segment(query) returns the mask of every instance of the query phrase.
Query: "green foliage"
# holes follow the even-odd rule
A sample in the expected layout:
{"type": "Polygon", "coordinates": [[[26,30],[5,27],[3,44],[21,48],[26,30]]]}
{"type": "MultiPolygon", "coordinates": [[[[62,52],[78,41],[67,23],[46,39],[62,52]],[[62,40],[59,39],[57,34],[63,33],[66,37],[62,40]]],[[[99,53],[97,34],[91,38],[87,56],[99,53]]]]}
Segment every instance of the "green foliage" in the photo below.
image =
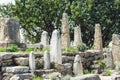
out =
{"type": "Polygon", "coordinates": [[[6,52],[16,52],[20,49],[19,48],[17,45],[13,44],[11,44],[11,46],[10,44],[6,50],[6,52]]]}
{"type": "Polygon", "coordinates": [[[68,13],[69,17],[70,29],[71,40],[73,40],[73,31],[74,26],[79,25],[81,25],[82,36],[83,42],[87,44],[90,48],[93,44],[94,36],[94,26],[96,23],[100,23],[102,30],[103,37],[102,35],[103,42],[103,46],[107,46],[111,39],[113,33],[119,33],[120,31],[120,27],[119,29],[120,23],[120,18],[119,14],[120,8],[120,0],[15,0],[16,5],[15,3],[15,5],[8,4],[10,5],[4,5],[0,6],[0,16],[3,17],[10,17],[19,19],[21,27],[25,29],[26,30],[26,34],[25,35],[27,38],[33,42],[39,42],[40,38],[41,34],[42,30],[49,32],[49,36],[51,36],[53,30],[56,28],[60,29],[61,25],[61,23],[62,13],[64,12],[68,13]]]}
{"type": "Polygon", "coordinates": [[[88,70],[83,70],[83,73],[86,74],[92,74],[94,73],[88,70]]]}
{"type": "Polygon", "coordinates": [[[45,47],[47,48],[43,48],[43,49],[39,51],[42,52],[48,51],[49,53],[50,49],[49,47],[45,47]]]}
{"type": "Polygon", "coordinates": [[[91,72],[87,70],[83,70],[83,73],[86,74],[90,74],[91,72]]]}
{"type": "Polygon", "coordinates": [[[29,52],[30,52],[35,50],[32,48],[28,48],[24,51],[29,52]]]}
{"type": "Polygon", "coordinates": [[[69,75],[67,75],[63,77],[62,80],[70,80],[71,76],[69,75]]]}
{"type": "Polygon", "coordinates": [[[68,48],[65,48],[61,51],[66,52],[72,52],[70,53],[74,52],[78,52],[77,48],[72,46],[68,48]]]}
{"type": "Polygon", "coordinates": [[[105,71],[106,75],[107,76],[111,76],[112,72],[108,70],[105,71]]]}
{"type": "Polygon", "coordinates": [[[4,48],[0,48],[0,52],[5,52],[6,50],[4,48]]]}
{"type": "Polygon", "coordinates": [[[98,64],[100,69],[103,70],[104,70],[106,66],[103,60],[97,60],[96,64],[98,64]]]}
{"type": "Polygon", "coordinates": [[[87,44],[81,43],[83,44],[79,44],[77,47],[78,51],[82,51],[83,52],[89,48],[85,45],[87,44]]]}
{"type": "Polygon", "coordinates": [[[33,80],[42,80],[44,79],[40,77],[37,77],[33,78],[33,80]]]}

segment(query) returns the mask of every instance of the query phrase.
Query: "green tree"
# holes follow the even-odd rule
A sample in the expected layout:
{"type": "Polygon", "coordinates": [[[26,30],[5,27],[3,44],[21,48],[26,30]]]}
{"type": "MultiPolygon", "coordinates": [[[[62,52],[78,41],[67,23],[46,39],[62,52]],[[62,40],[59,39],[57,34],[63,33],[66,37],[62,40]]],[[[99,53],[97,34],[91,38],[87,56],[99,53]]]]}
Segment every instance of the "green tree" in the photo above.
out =
{"type": "Polygon", "coordinates": [[[87,45],[91,47],[93,45],[94,35],[94,26],[96,23],[100,23],[102,29],[103,39],[103,46],[109,45],[108,44],[111,39],[113,33],[120,33],[120,27],[119,29],[120,23],[120,1],[118,0],[15,0],[16,4],[14,5],[8,4],[10,5],[1,6],[0,9],[1,10],[0,14],[2,14],[2,17],[11,17],[19,19],[21,27],[25,29],[27,32],[26,37],[28,37],[30,41],[39,42],[40,40],[40,36],[42,31],[44,30],[48,31],[50,36],[51,36],[52,31],[56,28],[58,28],[60,31],[62,14],[64,12],[68,13],[69,17],[70,29],[71,40],[73,40],[73,30],[74,26],[79,25],[81,26],[83,42],[87,44],[87,45]]]}

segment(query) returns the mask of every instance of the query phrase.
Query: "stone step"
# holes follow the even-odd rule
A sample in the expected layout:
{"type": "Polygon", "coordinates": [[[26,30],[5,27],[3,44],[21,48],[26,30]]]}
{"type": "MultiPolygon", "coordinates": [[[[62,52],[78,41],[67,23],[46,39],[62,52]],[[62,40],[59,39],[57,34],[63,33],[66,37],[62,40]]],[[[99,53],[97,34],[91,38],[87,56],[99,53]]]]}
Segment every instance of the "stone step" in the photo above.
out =
{"type": "Polygon", "coordinates": [[[44,74],[49,74],[57,71],[54,70],[56,69],[42,69],[40,70],[35,70],[32,72],[36,75],[34,76],[42,76],[44,74]]]}
{"type": "Polygon", "coordinates": [[[23,74],[16,74],[11,77],[10,80],[33,80],[33,75],[30,73],[25,73],[23,74]]]}
{"type": "Polygon", "coordinates": [[[32,80],[33,76],[32,73],[26,73],[18,74],[8,73],[4,73],[2,77],[2,79],[0,79],[1,80],[32,80]]]}
{"type": "Polygon", "coordinates": [[[29,64],[29,59],[24,57],[20,57],[18,58],[14,58],[14,60],[15,64],[19,65],[28,66],[29,64]]]}
{"type": "Polygon", "coordinates": [[[25,73],[29,72],[29,67],[25,66],[14,66],[10,67],[2,67],[2,72],[9,73],[25,73]]]}
{"type": "Polygon", "coordinates": [[[87,75],[75,76],[77,77],[73,77],[69,80],[101,80],[99,76],[96,74],[85,74],[87,75]]]}

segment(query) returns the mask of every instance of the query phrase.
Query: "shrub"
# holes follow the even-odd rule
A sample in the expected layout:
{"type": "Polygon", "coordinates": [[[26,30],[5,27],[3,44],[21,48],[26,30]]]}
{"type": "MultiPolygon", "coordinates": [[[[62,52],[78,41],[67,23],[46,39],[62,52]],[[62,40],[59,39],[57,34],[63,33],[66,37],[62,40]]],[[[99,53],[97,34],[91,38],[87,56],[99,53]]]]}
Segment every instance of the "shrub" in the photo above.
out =
{"type": "Polygon", "coordinates": [[[14,44],[11,44],[11,46],[10,44],[6,50],[8,52],[14,52],[18,51],[18,46],[14,44]]]}
{"type": "Polygon", "coordinates": [[[35,50],[32,48],[28,48],[24,51],[29,52],[30,52],[35,50]]]}
{"type": "Polygon", "coordinates": [[[47,48],[43,48],[40,52],[43,52],[48,51],[49,53],[50,49],[49,47],[45,47],[47,48]]]}
{"type": "Polygon", "coordinates": [[[78,52],[77,48],[72,46],[68,48],[64,48],[63,51],[64,52],[78,52]]]}
{"type": "Polygon", "coordinates": [[[85,45],[87,44],[81,43],[83,44],[79,44],[77,47],[78,51],[82,51],[83,52],[89,48],[85,45]]]}
{"type": "Polygon", "coordinates": [[[83,70],[83,73],[86,74],[92,74],[94,73],[88,70],[83,70]]]}
{"type": "Polygon", "coordinates": [[[33,78],[33,80],[42,80],[44,79],[40,77],[37,77],[33,78]]]}
{"type": "Polygon", "coordinates": [[[0,48],[0,52],[5,52],[6,50],[4,48],[0,48]]]}
{"type": "Polygon", "coordinates": [[[105,74],[106,72],[106,76],[111,76],[112,72],[108,70],[106,70],[105,74]]]}
{"type": "Polygon", "coordinates": [[[104,70],[106,66],[103,60],[97,60],[96,62],[101,70],[104,70]]]}

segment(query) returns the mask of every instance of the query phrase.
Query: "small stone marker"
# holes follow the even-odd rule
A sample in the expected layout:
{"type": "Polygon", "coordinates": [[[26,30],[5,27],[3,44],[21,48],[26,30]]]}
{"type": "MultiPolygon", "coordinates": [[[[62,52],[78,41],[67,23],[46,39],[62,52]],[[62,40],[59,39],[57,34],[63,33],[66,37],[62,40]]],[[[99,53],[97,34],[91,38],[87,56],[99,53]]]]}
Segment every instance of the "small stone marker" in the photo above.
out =
{"type": "Polygon", "coordinates": [[[45,50],[44,55],[44,69],[50,69],[50,55],[47,50],[46,52],[45,50]]]}
{"type": "Polygon", "coordinates": [[[29,66],[31,71],[35,70],[35,54],[32,52],[30,52],[29,55],[29,66]]]}
{"type": "Polygon", "coordinates": [[[78,26],[74,28],[74,46],[77,46],[82,43],[81,30],[80,26],[78,26]]]}
{"type": "Polygon", "coordinates": [[[82,75],[83,73],[83,67],[81,61],[81,57],[78,55],[76,55],[74,60],[73,69],[73,73],[76,75],[82,75]]]}
{"type": "Polygon", "coordinates": [[[49,41],[48,32],[44,31],[43,31],[41,37],[41,44],[45,47],[49,45],[49,41]]]}

